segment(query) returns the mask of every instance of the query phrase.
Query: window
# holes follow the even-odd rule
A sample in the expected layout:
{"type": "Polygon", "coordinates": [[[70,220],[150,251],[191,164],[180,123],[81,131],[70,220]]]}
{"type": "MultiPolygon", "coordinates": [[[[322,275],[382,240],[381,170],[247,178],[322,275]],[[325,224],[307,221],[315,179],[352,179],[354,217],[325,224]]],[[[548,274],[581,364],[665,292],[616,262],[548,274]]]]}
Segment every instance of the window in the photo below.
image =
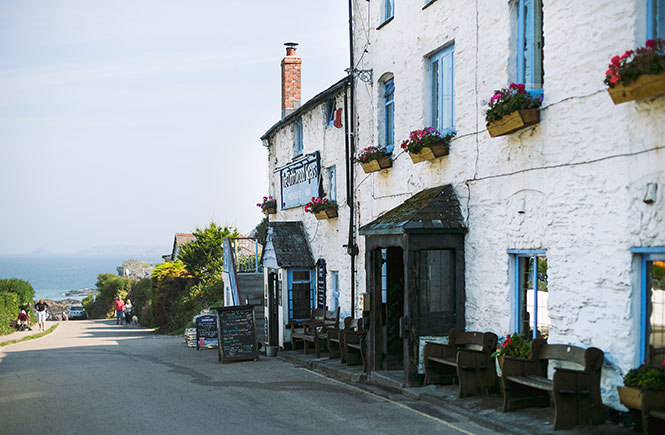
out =
{"type": "Polygon", "coordinates": [[[548,338],[550,320],[548,310],[548,294],[547,259],[545,255],[546,250],[526,250],[524,251],[507,251],[512,255],[514,271],[515,331],[535,338],[537,337],[548,338]]]}
{"type": "Polygon", "coordinates": [[[297,157],[303,154],[303,130],[302,119],[297,119],[294,129],[294,157],[297,157]]]}
{"type": "Polygon", "coordinates": [[[665,0],[647,0],[647,39],[665,38],[665,0]]]}
{"type": "Polygon", "coordinates": [[[384,94],[383,98],[384,108],[384,145],[388,152],[392,152],[394,147],[394,81],[392,78],[384,81],[384,94]]]}
{"type": "Polygon", "coordinates": [[[332,310],[336,311],[339,307],[339,297],[340,293],[339,288],[339,271],[331,271],[331,283],[333,300],[332,301],[332,310]]]}
{"type": "Polygon", "coordinates": [[[419,296],[420,308],[420,313],[432,313],[443,312],[455,308],[454,299],[455,284],[454,271],[454,254],[452,250],[422,250],[420,253],[420,292],[419,296]]]}
{"type": "Polygon", "coordinates": [[[453,74],[454,70],[453,58],[454,52],[454,44],[438,52],[432,56],[430,61],[431,73],[431,124],[435,129],[444,134],[454,131],[454,116],[453,112],[454,90],[453,74]]]}
{"type": "Polygon", "coordinates": [[[542,0],[519,0],[518,4],[517,73],[516,82],[524,84],[531,95],[543,93],[543,42],[544,44],[542,29],[542,0]]]}
{"type": "Polygon", "coordinates": [[[640,362],[655,367],[662,367],[665,362],[665,247],[659,248],[636,248],[631,251],[639,255],[640,263],[640,314],[639,318],[640,330],[640,362]]]}
{"type": "Polygon", "coordinates": [[[384,0],[384,9],[383,20],[384,24],[386,22],[394,17],[394,0],[384,0]]]}
{"type": "Polygon", "coordinates": [[[313,271],[308,269],[296,270],[292,269],[288,271],[288,302],[289,320],[301,320],[310,318],[312,308],[314,307],[315,300],[313,280],[313,271]]]}
{"type": "Polygon", "coordinates": [[[333,99],[326,101],[325,114],[325,122],[326,126],[330,127],[334,125],[335,119],[336,101],[333,99]]]}
{"type": "Polygon", "coordinates": [[[329,179],[329,191],[328,197],[329,201],[334,202],[338,201],[337,200],[336,171],[336,166],[331,166],[329,169],[328,173],[329,179]]]}

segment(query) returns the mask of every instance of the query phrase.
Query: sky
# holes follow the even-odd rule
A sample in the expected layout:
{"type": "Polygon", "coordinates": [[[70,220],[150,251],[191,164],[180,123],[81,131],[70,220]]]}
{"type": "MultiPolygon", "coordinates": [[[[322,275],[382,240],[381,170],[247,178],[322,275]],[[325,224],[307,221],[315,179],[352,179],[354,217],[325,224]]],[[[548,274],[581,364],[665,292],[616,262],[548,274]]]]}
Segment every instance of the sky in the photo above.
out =
{"type": "Polygon", "coordinates": [[[144,250],[169,252],[176,232],[189,232],[207,226],[211,220],[247,233],[263,218],[256,204],[267,192],[267,152],[259,139],[280,117],[280,63],[285,54],[284,41],[299,42],[297,54],[303,59],[302,98],[304,102],[342,78],[348,65],[348,11],[345,3],[313,0],[199,0],[192,2],[166,0],[3,0],[0,4],[0,231],[0,254],[29,254],[37,251],[61,254],[124,249],[130,245],[144,250]]]}

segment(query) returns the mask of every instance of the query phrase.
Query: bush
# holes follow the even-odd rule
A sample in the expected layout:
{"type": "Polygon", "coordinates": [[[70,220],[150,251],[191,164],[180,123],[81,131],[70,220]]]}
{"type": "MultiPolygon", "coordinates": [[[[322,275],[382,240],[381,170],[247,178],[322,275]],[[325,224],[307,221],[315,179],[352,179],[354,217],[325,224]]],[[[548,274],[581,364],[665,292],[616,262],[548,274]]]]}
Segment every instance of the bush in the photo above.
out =
{"type": "Polygon", "coordinates": [[[180,328],[179,324],[186,324],[186,318],[184,317],[185,293],[193,283],[193,279],[186,269],[184,264],[180,261],[169,263],[163,263],[156,266],[151,277],[152,296],[151,311],[152,322],[163,332],[167,332],[180,328]]]}
{"type": "Polygon", "coordinates": [[[643,365],[638,368],[630,370],[624,378],[625,385],[629,387],[640,388],[650,388],[658,390],[665,390],[665,368],[656,368],[643,365]]]}
{"type": "Polygon", "coordinates": [[[19,296],[12,292],[0,292],[0,334],[7,334],[15,331],[10,327],[9,322],[16,320],[19,312],[19,296]]]}
{"type": "Polygon", "coordinates": [[[135,280],[108,273],[99,274],[96,285],[98,292],[93,301],[89,296],[83,299],[82,303],[87,313],[90,318],[108,318],[113,317],[114,311],[113,301],[120,295],[124,300],[129,292],[136,282],[135,280]]]}
{"type": "Polygon", "coordinates": [[[35,295],[33,287],[26,281],[21,279],[13,278],[11,279],[0,279],[0,293],[5,293],[9,292],[14,293],[18,296],[18,303],[22,306],[26,304],[32,304],[35,295]]]}

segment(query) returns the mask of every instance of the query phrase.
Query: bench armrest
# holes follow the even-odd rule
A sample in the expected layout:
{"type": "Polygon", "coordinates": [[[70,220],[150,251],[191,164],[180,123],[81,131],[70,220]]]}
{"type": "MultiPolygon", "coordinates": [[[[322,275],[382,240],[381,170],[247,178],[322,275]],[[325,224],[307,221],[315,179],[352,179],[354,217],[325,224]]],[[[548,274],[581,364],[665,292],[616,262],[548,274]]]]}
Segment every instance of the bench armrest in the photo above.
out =
{"type": "Polygon", "coordinates": [[[365,333],[363,332],[347,331],[344,334],[344,339],[345,343],[354,344],[360,344],[364,338],[365,337],[365,333]]]}
{"type": "Polygon", "coordinates": [[[451,357],[455,358],[457,354],[458,349],[454,346],[446,344],[430,342],[426,342],[424,348],[424,355],[426,359],[429,355],[430,356],[441,358],[451,357]]]}
{"type": "Polygon", "coordinates": [[[502,367],[502,377],[505,378],[509,376],[544,376],[541,366],[538,361],[519,357],[509,356],[505,356],[502,367]]]}

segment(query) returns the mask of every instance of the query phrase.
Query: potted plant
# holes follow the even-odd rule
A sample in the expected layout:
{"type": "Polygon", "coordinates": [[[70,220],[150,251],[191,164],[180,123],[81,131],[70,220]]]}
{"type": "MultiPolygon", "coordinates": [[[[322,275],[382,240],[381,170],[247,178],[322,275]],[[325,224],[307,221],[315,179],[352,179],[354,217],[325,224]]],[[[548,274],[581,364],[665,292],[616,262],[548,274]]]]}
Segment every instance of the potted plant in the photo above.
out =
{"type": "Polygon", "coordinates": [[[391,154],[387,152],[386,148],[382,146],[371,146],[364,148],[356,159],[361,165],[365,173],[369,173],[392,167],[392,163],[391,154]]]}
{"type": "Polygon", "coordinates": [[[521,129],[535,124],[540,121],[540,114],[539,109],[541,105],[542,101],[540,97],[530,95],[526,90],[524,84],[519,84],[511,83],[509,87],[494,91],[494,95],[491,97],[486,114],[486,126],[491,137],[496,137],[509,134],[521,129]]]}
{"type": "Polygon", "coordinates": [[[646,97],[655,96],[665,93],[665,39],[647,40],[646,46],[626,51],[623,55],[612,58],[604,80],[614,104],[620,104],[628,101],[641,99],[646,97]]]}
{"type": "Polygon", "coordinates": [[[665,362],[662,368],[651,367],[643,365],[636,369],[630,370],[624,378],[624,386],[617,387],[621,403],[630,409],[633,414],[641,414],[641,419],[636,417],[636,429],[642,429],[647,434],[649,430],[649,417],[652,411],[660,411],[661,415],[665,412],[665,362]]]}
{"type": "Polygon", "coordinates": [[[317,220],[322,220],[327,219],[334,218],[338,216],[338,205],[334,202],[330,202],[327,198],[315,197],[317,198],[312,197],[311,201],[305,205],[305,212],[308,212],[314,214],[317,220]]]}
{"type": "Polygon", "coordinates": [[[501,368],[503,364],[503,358],[506,356],[512,356],[526,358],[530,357],[531,349],[531,338],[521,333],[515,333],[513,334],[509,334],[504,338],[500,338],[498,342],[496,351],[491,354],[491,357],[496,358],[501,368]]]}
{"type": "Polygon", "coordinates": [[[428,160],[433,160],[442,156],[448,155],[450,142],[455,135],[455,132],[451,132],[444,135],[437,131],[432,127],[428,127],[424,129],[412,131],[409,136],[409,139],[401,143],[401,148],[408,151],[413,163],[417,163],[428,160]]]}
{"type": "Polygon", "coordinates": [[[263,198],[263,202],[262,203],[258,203],[257,206],[261,208],[264,214],[268,215],[269,214],[276,214],[276,200],[271,196],[267,196],[269,197],[264,196],[263,198]]]}

